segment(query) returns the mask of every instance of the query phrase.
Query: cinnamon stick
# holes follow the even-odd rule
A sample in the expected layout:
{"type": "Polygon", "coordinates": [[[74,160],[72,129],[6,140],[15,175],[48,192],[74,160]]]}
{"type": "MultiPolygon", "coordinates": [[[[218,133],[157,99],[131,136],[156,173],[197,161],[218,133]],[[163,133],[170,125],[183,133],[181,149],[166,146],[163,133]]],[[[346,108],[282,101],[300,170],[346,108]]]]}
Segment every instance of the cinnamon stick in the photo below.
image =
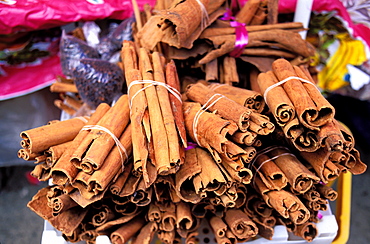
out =
{"type": "Polygon", "coordinates": [[[81,117],[76,117],[71,119],[70,119],[51,124],[38,127],[24,131],[20,132],[20,137],[22,138],[21,145],[24,148],[30,150],[30,153],[40,153],[46,150],[52,146],[56,145],[73,140],[76,135],[78,134],[81,129],[87,122],[87,118],[81,117]]]}
{"type": "Polygon", "coordinates": [[[318,183],[320,179],[314,174],[310,171],[288,150],[284,148],[278,147],[267,153],[272,158],[274,158],[274,162],[284,173],[287,178],[289,184],[294,192],[302,194],[309,190],[314,184],[318,183]]]}
{"type": "MultiPolygon", "coordinates": [[[[145,121],[143,121],[144,116],[147,106],[147,101],[144,93],[138,91],[143,88],[142,84],[132,86],[130,93],[128,95],[131,102],[130,114],[130,118],[132,125],[132,132],[134,136],[132,138],[133,149],[134,167],[135,171],[141,172],[144,164],[145,166],[148,156],[147,141],[145,136],[145,121]],[[131,101],[134,94],[137,94],[136,99],[140,101],[134,103],[131,101]]],[[[125,71],[125,75],[127,86],[130,86],[131,83],[137,80],[142,80],[141,74],[137,66],[137,58],[133,43],[128,41],[124,41],[121,53],[121,58],[122,56],[125,71]]]]}
{"type": "Polygon", "coordinates": [[[258,231],[257,227],[254,223],[245,213],[240,210],[236,209],[228,209],[225,213],[225,217],[224,219],[233,234],[239,239],[247,240],[257,235],[258,231]]]}
{"type": "Polygon", "coordinates": [[[144,218],[138,217],[137,217],[132,220],[122,225],[113,232],[110,234],[110,238],[113,244],[121,244],[125,243],[130,239],[144,226],[145,222],[144,218]]]}
{"type": "Polygon", "coordinates": [[[117,101],[98,122],[96,126],[93,125],[85,129],[90,130],[90,131],[72,155],[71,160],[75,166],[75,167],[80,168],[87,173],[91,173],[95,170],[101,168],[102,164],[114,145],[116,144],[115,139],[121,135],[123,131],[129,123],[129,112],[128,95],[122,95],[117,101]]]}
{"type": "Polygon", "coordinates": [[[224,118],[235,122],[238,126],[240,131],[246,131],[249,125],[249,117],[252,112],[250,109],[246,108],[231,100],[223,96],[220,96],[215,92],[210,89],[206,86],[200,83],[196,83],[198,84],[193,84],[188,86],[186,92],[187,97],[193,101],[198,102],[203,105],[207,105],[212,104],[207,110],[213,111],[217,111],[220,116],[224,118]],[[220,98],[216,102],[214,100],[220,98]]]}

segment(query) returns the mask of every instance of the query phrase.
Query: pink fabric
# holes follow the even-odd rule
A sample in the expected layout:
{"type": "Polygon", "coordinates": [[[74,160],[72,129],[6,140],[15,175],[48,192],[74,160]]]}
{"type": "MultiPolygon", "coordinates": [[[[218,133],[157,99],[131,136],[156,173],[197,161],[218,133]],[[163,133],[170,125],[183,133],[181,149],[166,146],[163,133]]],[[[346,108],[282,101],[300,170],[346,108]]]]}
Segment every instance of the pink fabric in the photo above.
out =
{"type": "MultiPolygon", "coordinates": [[[[103,4],[92,4],[85,0],[60,0],[56,1],[46,0],[17,0],[14,5],[7,5],[0,2],[0,34],[8,34],[20,31],[28,31],[40,29],[45,29],[63,25],[73,22],[80,21],[89,21],[106,18],[122,20],[128,18],[133,14],[133,10],[131,0],[123,0],[119,1],[113,0],[102,0],[103,4]]],[[[145,3],[154,4],[156,0],[137,0],[139,7],[142,7],[145,3]]]]}

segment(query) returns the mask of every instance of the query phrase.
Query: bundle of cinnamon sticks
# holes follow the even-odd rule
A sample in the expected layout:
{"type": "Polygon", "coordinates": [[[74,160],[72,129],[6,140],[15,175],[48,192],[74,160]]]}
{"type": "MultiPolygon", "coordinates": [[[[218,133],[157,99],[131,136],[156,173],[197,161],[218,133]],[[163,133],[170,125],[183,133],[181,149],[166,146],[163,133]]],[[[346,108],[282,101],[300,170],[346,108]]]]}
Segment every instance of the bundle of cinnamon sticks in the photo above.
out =
{"type": "Polygon", "coordinates": [[[120,66],[124,74],[128,92],[112,104],[101,103],[90,116],[76,117],[62,121],[52,121],[47,125],[21,132],[21,147],[17,156],[36,164],[32,174],[41,181],[50,180],[51,185],[40,190],[29,203],[28,207],[61,231],[66,241],[94,243],[98,235],[107,235],[113,243],[150,244],[155,238],[164,243],[198,243],[201,223],[207,223],[214,235],[217,243],[242,243],[254,238],[272,239],[275,225],[284,225],[289,232],[311,242],[318,234],[319,211],[327,210],[329,201],[334,201],[340,193],[327,185],[344,173],[361,174],[367,169],[355,147],[355,140],[349,130],[334,118],[335,111],[316,87],[311,70],[307,68],[314,51],[311,44],[300,38],[297,31],[302,29],[302,24],[293,22],[277,23],[277,1],[249,0],[243,7],[231,9],[231,15],[227,16],[229,1],[186,0],[182,1],[156,1],[154,8],[146,4],[141,12],[133,0],[136,19],[132,41],[124,41],[122,45],[120,66]],[[231,54],[236,49],[237,28],[231,26],[233,21],[240,22],[250,38],[238,57],[231,54]],[[253,64],[255,68],[245,69],[245,62],[253,64]]]}

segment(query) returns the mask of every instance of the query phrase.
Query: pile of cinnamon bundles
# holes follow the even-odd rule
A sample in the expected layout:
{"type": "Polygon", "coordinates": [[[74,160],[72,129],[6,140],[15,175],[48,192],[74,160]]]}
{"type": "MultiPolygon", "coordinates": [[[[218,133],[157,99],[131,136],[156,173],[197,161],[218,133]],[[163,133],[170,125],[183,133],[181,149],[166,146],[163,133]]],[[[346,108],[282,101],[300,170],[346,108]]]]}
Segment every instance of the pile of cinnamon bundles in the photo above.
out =
{"type": "Polygon", "coordinates": [[[132,41],[123,41],[119,66],[125,79],[127,93],[116,99],[112,104],[102,103],[84,116],[50,122],[46,125],[21,132],[21,148],[17,156],[36,164],[31,174],[41,181],[50,181],[49,185],[38,192],[28,204],[29,208],[62,232],[64,239],[70,242],[84,241],[94,244],[99,235],[107,235],[113,243],[149,244],[157,240],[163,243],[199,244],[202,224],[208,225],[218,243],[244,243],[256,238],[272,239],[275,225],[283,225],[293,234],[307,241],[313,241],[318,234],[317,224],[320,220],[320,212],[329,209],[329,201],[335,201],[339,193],[328,185],[342,174],[360,174],[365,172],[367,167],[361,160],[359,152],[355,148],[355,139],[347,127],[335,119],[335,110],[316,87],[315,72],[310,60],[315,51],[312,45],[300,37],[301,24],[287,21],[278,24],[277,0],[248,0],[244,6],[235,7],[228,1],[189,0],[183,1],[161,0],[153,6],[145,5],[141,11],[133,0],[136,20],[132,41]],[[241,49],[236,41],[240,38],[240,26],[248,33],[248,41],[241,49]]]}

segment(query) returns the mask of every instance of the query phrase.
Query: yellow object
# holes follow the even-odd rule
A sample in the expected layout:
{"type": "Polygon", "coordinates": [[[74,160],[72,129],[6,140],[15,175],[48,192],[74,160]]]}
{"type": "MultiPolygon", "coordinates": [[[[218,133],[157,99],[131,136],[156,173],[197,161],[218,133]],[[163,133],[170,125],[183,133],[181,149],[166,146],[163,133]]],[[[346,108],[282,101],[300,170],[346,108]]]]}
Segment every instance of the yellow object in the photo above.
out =
{"type": "Polygon", "coordinates": [[[359,40],[352,39],[347,33],[336,34],[336,38],[339,40],[340,44],[337,50],[330,58],[323,70],[319,72],[318,77],[318,86],[324,90],[331,91],[336,90],[340,88],[348,85],[349,83],[344,80],[345,75],[348,73],[347,64],[356,65],[360,65],[367,60],[365,50],[364,44],[359,40]]]}
{"type": "Polygon", "coordinates": [[[349,236],[350,224],[351,206],[352,174],[349,172],[345,173],[342,173],[338,179],[337,186],[337,191],[339,192],[338,197],[336,201],[336,211],[335,215],[337,219],[338,225],[338,231],[337,235],[332,244],[343,244],[347,243],[349,236]]]}

